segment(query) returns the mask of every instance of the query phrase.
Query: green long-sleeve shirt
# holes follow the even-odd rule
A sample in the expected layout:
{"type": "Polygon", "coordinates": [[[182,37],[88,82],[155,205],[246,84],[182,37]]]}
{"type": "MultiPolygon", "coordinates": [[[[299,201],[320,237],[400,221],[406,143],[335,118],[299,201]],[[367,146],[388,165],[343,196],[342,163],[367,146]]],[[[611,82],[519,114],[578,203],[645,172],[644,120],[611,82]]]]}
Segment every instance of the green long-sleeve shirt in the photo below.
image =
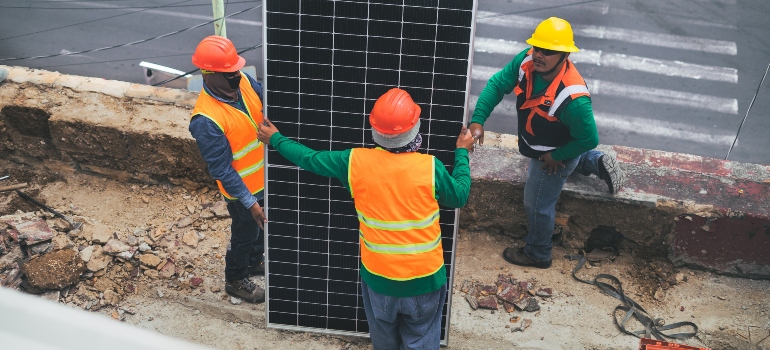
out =
{"type": "MultiPolygon", "coordinates": [[[[285,158],[302,168],[322,176],[333,177],[339,179],[344,187],[350,191],[348,176],[350,149],[341,151],[316,151],[286,137],[276,132],[270,139],[270,144],[285,158]]],[[[435,186],[436,199],[440,205],[455,208],[459,208],[465,205],[467,201],[471,184],[468,151],[463,148],[456,148],[455,153],[454,171],[450,175],[442,162],[438,159],[434,162],[435,186]]],[[[397,297],[406,297],[419,295],[432,292],[442,287],[446,282],[446,271],[444,267],[432,275],[407,281],[395,281],[372,274],[362,265],[360,269],[361,277],[371,289],[380,294],[397,297]]]]}
{"type": "MultiPolygon", "coordinates": [[[[592,109],[591,100],[588,96],[582,96],[573,100],[563,108],[561,115],[557,116],[562,123],[569,129],[572,140],[563,146],[553,151],[551,155],[554,160],[560,161],[574,158],[596,147],[600,143],[592,109]]],[[[529,48],[527,48],[515,56],[513,60],[500,71],[491,77],[479,97],[473,114],[471,122],[483,125],[494,109],[502,100],[504,96],[511,93],[517,84],[519,70],[529,48]]],[[[551,82],[544,80],[540,75],[534,74],[533,89],[535,93],[545,90],[551,82]]]]}

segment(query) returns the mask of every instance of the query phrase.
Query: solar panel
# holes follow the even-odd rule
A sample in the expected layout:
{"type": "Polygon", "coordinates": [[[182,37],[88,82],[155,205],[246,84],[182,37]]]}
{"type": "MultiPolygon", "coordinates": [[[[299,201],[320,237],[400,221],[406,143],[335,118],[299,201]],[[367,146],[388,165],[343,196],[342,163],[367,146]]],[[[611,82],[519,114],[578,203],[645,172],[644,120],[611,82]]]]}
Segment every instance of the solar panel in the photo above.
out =
{"type": "MultiPolygon", "coordinates": [[[[434,155],[452,171],[456,138],[465,120],[469,90],[476,7],[476,0],[336,0],[265,0],[263,10],[265,113],[278,127],[282,134],[316,150],[342,150],[357,147],[374,147],[368,117],[375,100],[389,89],[399,87],[407,91],[422,108],[422,151],[434,155]]],[[[268,327],[368,337],[368,327],[360,293],[358,220],[350,194],[338,180],[319,176],[298,168],[271,149],[267,151],[266,200],[268,223],[266,238],[266,318],[268,327]]],[[[457,218],[456,209],[442,208],[440,223],[450,288],[443,311],[442,344],[447,345],[457,218]]]]}

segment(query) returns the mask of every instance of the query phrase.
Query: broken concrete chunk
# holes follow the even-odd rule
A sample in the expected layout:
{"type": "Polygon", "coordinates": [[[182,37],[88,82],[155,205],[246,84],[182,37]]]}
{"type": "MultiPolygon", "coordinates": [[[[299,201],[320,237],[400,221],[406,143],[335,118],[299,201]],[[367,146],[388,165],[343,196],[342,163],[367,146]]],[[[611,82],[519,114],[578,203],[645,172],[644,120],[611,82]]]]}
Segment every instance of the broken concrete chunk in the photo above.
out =
{"type": "Polygon", "coordinates": [[[169,259],[163,266],[160,270],[158,275],[162,278],[170,278],[176,274],[176,268],[174,263],[169,259]]]}
{"type": "Polygon", "coordinates": [[[215,215],[211,210],[207,209],[203,209],[201,213],[200,214],[200,218],[207,220],[215,217],[215,215]]]}
{"type": "Polygon", "coordinates": [[[113,258],[109,255],[103,254],[103,250],[101,246],[96,246],[91,257],[86,266],[89,271],[95,272],[103,269],[109,265],[113,258]]]}
{"type": "Polygon", "coordinates": [[[493,285],[478,285],[477,288],[481,294],[482,295],[496,295],[497,291],[497,286],[493,285]]]}
{"type": "Polygon", "coordinates": [[[34,220],[21,222],[13,221],[6,222],[17,232],[17,239],[24,244],[31,245],[53,239],[54,233],[49,227],[45,220],[41,219],[36,219],[34,220]]]}
{"type": "Polygon", "coordinates": [[[497,298],[494,296],[490,295],[488,296],[483,296],[479,298],[478,299],[478,303],[480,308],[492,310],[496,310],[498,309],[497,298]]]}
{"type": "Polygon", "coordinates": [[[552,296],[552,288],[539,288],[536,293],[536,295],[541,297],[548,298],[552,296]]]}
{"type": "MultiPolygon", "coordinates": [[[[472,282],[469,280],[464,280],[463,282],[460,290],[465,293],[468,293],[471,288],[473,288],[473,282],[472,282]]],[[[212,247],[213,249],[213,246],[212,247]]]]}
{"type": "Polygon", "coordinates": [[[515,305],[506,301],[503,301],[503,306],[506,312],[511,313],[515,311],[515,305]]]}
{"type": "Polygon", "coordinates": [[[524,319],[519,327],[512,328],[511,331],[514,332],[522,332],[531,326],[532,322],[532,320],[530,319],[524,319]]]}
{"type": "Polygon", "coordinates": [[[509,274],[499,274],[497,280],[496,285],[498,285],[498,287],[502,284],[504,283],[511,284],[512,276],[509,274]]]}
{"type": "Polygon", "coordinates": [[[28,255],[41,255],[46,253],[52,250],[53,246],[50,241],[45,241],[47,242],[42,242],[27,246],[27,251],[28,255]]]}
{"type": "Polygon", "coordinates": [[[186,227],[190,225],[194,222],[194,218],[192,216],[188,216],[184,218],[183,218],[176,223],[177,227],[182,228],[186,227]]]}
{"type": "Polygon", "coordinates": [[[469,294],[468,293],[465,297],[465,299],[469,304],[473,310],[475,310],[479,307],[479,303],[477,298],[469,294]]]}
{"type": "Polygon", "coordinates": [[[538,310],[541,308],[540,307],[536,299],[531,297],[527,297],[529,298],[525,298],[518,302],[513,304],[516,306],[516,307],[523,311],[529,312],[533,312],[538,310]]]}
{"type": "Polygon", "coordinates": [[[227,203],[224,201],[218,201],[212,206],[211,210],[217,218],[218,217],[222,218],[229,217],[230,217],[229,212],[227,209],[227,203]]]}
{"type": "Polygon", "coordinates": [[[109,254],[114,256],[124,252],[126,252],[130,249],[129,245],[119,240],[115,239],[109,239],[103,247],[103,251],[105,254],[109,254]]]}
{"type": "Polygon", "coordinates": [[[192,231],[188,232],[186,232],[183,236],[183,237],[182,241],[189,246],[193,247],[193,248],[197,247],[199,241],[199,237],[196,232],[192,231]]]}
{"type": "Polygon", "coordinates": [[[519,290],[516,286],[514,286],[509,283],[501,283],[498,287],[497,297],[501,299],[510,303],[514,303],[518,300],[519,290]]]}
{"type": "Polygon", "coordinates": [[[140,261],[143,265],[154,268],[160,264],[161,263],[161,259],[157,256],[153,254],[144,254],[140,257],[140,261]]]}
{"type": "Polygon", "coordinates": [[[52,244],[54,250],[58,250],[62,249],[74,247],[74,243],[65,235],[58,235],[52,239],[52,244]]]}
{"type": "Polygon", "coordinates": [[[42,289],[61,289],[78,281],[80,276],[85,270],[85,265],[76,252],[72,250],[60,250],[52,253],[35,258],[22,265],[22,268],[27,277],[28,283],[35,288],[42,289]]]}
{"type": "Polygon", "coordinates": [[[113,233],[108,231],[104,229],[100,229],[93,233],[91,238],[92,242],[96,243],[103,244],[107,243],[109,240],[113,238],[113,233]]]}
{"type": "Polygon", "coordinates": [[[138,248],[140,252],[144,252],[149,251],[152,249],[147,243],[144,242],[140,244],[138,248]]]}
{"type": "Polygon", "coordinates": [[[80,257],[85,263],[89,262],[95,249],[95,246],[89,246],[80,251],[80,257]]]}
{"type": "Polygon", "coordinates": [[[6,255],[0,256],[0,272],[4,271],[7,269],[12,267],[15,263],[23,258],[23,253],[21,249],[18,245],[13,245],[7,253],[6,255]]]}
{"type": "Polygon", "coordinates": [[[117,305],[120,301],[120,295],[115,292],[111,289],[107,289],[109,290],[105,290],[103,300],[104,304],[109,305],[117,305]]]}

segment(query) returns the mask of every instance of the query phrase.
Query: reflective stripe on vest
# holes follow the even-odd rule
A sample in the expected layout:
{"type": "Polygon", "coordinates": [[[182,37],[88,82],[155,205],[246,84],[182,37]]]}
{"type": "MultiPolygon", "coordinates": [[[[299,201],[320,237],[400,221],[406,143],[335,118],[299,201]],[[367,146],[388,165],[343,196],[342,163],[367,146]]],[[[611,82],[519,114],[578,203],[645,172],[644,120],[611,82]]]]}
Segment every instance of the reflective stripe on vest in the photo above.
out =
{"type": "Polygon", "coordinates": [[[364,237],[363,232],[359,231],[361,240],[363,241],[367,249],[373,252],[383,254],[416,254],[430,251],[438,247],[441,242],[440,234],[436,239],[430,242],[419,244],[405,244],[401,245],[393,244],[379,244],[367,241],[364,237]]]}
{"type": "Polygon", "coordinates": [[[428,276],[437,272],[444,264],[438,203],[435,198],[435,160],[433,156],[413,152],[396,154],[380,149],[370,149],[356,148],[351,151],[348,180],[358,215],[362,265],[372,274],[396,281],[404,281],[428,276]]]}
{"type": "MultiPolygon", "coordinates": [[[[264,189],[264,145],[257,139],[258,125],[263,121],[262,103],[252,87],[248,77],[242,76],[239,87],[246,111],[246,113],[226,103],[221,102],[208,94],[204,88],[197,101],[191,116],[201,115],[211,120],[222,130],[228,141],[233,157],[231,164],[233,169],[237,171],[250,193],[255,194],[264,189]]],[[[237,198],[227,193],[219,179],[215,179],[220,191],[226,198],[235,200],[237,198]]]]}
{"type": "Polygon", "coordinates": [[[396,231],[415,229],[420,229],[428,227],[434,224],[435,221],[439,219],[439,211],[437,210],[429,217],[423,220],[388,221],[377,220],[372,218],[368,218],[359,211],[357,210],[359,220],[362,224],[372,228],[383,230],[396,231]]]}

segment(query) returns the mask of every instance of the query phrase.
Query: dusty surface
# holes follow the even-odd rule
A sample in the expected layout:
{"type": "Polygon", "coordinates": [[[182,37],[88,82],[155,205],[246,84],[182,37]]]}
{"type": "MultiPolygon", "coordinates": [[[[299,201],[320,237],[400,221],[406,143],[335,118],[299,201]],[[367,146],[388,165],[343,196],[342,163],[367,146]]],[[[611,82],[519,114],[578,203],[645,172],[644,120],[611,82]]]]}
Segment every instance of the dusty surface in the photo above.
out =
{"type": "MultiPolygon", "coordinates": [[[[3,174],[13,175],[3,185],[28,181],[32,186],[26,193],[86,224],[81,233],[70,234],[49,215],[44,215],[12,193],[0,193],[0,216],[20,211],[31,217],[44,217],[56,232],[54,248],[77,250],[82,258],[87,250],[90,266],[75,285],[64,293],[54,293],[53,298],[65,304],[104,314],[106,323],[113,318],[150,330],[223,349],[309,348],[314,349],[371,349],[367,339],[265,329],[265,305],[233,305],[223,292],[223,256],[228,244],[229,218],[216,216],[218,197],[214,190],[185,188],[169,185],[149,185],[124,183],[76,172],[39,175],[21,166],[2,162],[3,174]],[[145,243],[151,248],[124,260],[120,255],[125,248],[120,242],[133,248],[145,243]]],[[[611,312],[620,301],[600,293],[595,287],[577,282],[569,274],[575,263],[561,257],[577,251],[559,246],[554,251],[554,266],[547,270],[525,269],[506,264],[500,254],[503,247],[523,243],[507,235],[482,231],[461,230],[457,243],[457,259],[451,321],[450,348],[459,349],[515,348],[520,349],[636,349],[638,339],[620,333],[612,323],[611,312]],[[494,285],[500,274],[511,274],[516,280],[536,282],[538,286],[553,289],[551,298],[536,297],[541,309],[537,312],[472,310],[460,290],[464,279],[494,285]],[[531,326],[522,332],[511,332],[527,319],[531,320],[531,326]],[[517,323],[511,323],[512,316],[519,316],[517,323]]],[[[601,272],[615,275],[622,281],[624,290],[655,317],[663,318],[666,322],[691,321],[700,326],[699,336],[685,343],[721,349],[769,349],[770,318],[770,282],[720,276],[706,272],[672,267],[666,260],[631,256],[629,248],[625,246],[618,258],[580,271],[584,279],[601,272]]],[[[0,279],[8,279],[11,270],[6,266],[0,273],[0,279]]],[[[633,323],[631,329],[641,328],[633,323]]]]}

